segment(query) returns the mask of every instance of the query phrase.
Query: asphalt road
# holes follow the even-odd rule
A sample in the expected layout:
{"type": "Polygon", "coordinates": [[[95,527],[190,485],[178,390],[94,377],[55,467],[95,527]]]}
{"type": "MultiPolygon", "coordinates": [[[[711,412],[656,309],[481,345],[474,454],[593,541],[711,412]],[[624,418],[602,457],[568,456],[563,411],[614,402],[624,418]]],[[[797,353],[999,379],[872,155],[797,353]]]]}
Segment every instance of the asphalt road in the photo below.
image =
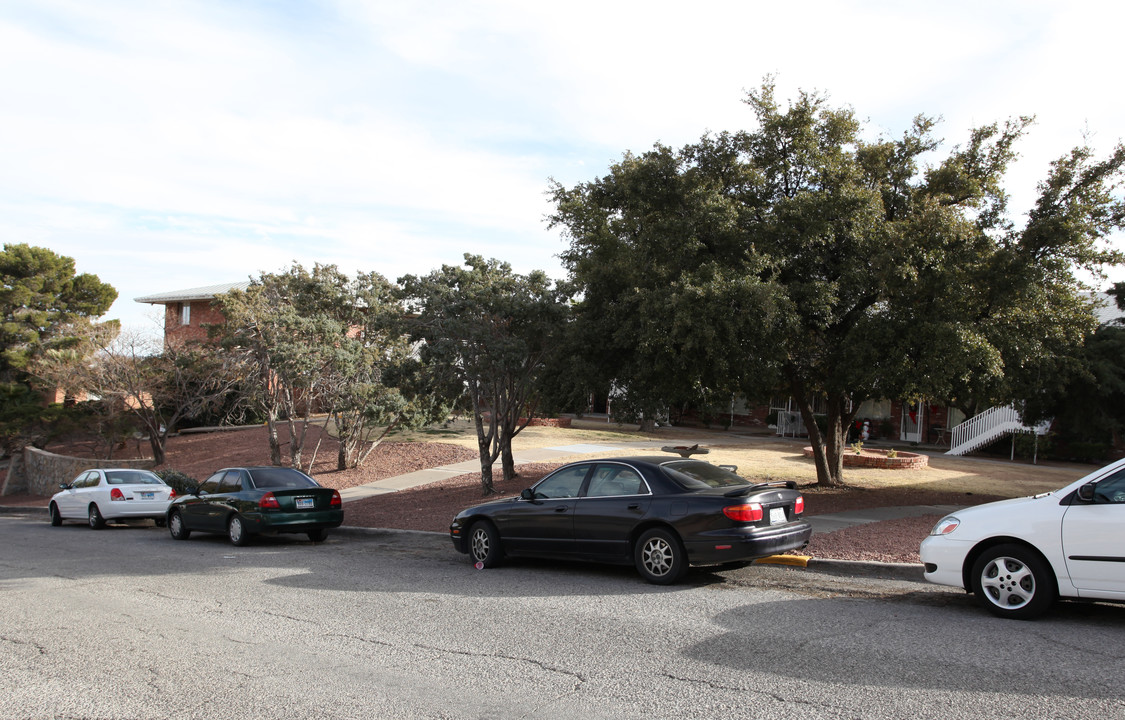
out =
{"type": "Polygon", "coordinates": [[[294,538],[265,539],[247,548],[233,548],[222,538],[197,535],[181,543],[154,527],[114,527],[96,532],[76,524],[53,529],[39,518],[0,515],[0,718],[942,718],[1125,718],[1125,606],[1062,604],[1050,617],[1032,623],[995,620],[960,592],[911,581],[856,577],[789,568],[756,566],[727,572],[693,571],[686,583],[671,589],[646,585],[631,569],[529,561],[478,572],[440,536],[408,533],[337,534],[321,546],[294,538]]]}

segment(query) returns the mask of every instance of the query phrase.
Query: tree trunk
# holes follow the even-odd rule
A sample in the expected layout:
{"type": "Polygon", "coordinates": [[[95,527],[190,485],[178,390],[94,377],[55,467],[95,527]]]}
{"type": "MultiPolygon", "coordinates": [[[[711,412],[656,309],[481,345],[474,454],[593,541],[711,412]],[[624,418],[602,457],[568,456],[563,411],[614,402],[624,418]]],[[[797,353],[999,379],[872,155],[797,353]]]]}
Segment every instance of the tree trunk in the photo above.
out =
{"type": "Polygon", "coordinates": [[[491,447],[495,432],[495,415],[490,418],[490,432],[486,434],[482,412],[480,406],[480,395],[479,388],[473,381],[469,385],[475,427],[477,436],[479,457],[481,464],[481,481],[482,495],[487,496],[495,493],[492,472],[492,464],[495,458],[492,454],[491,447]]]}
{"type": "Polygon", "coordinates": [[[157,466],[162,465],[165,461],[166,456],[164,446],[164,438],[157,432],[150,430],[149,434],[150,446],[152,450],[154,462],[157,466]]]}
{"type": "Polygon", "coordinates": [[[276,422],[276,417],[272,412],[268,415],[267,422],[268,438],[270,450],[270,460],[272,465],[280,467],[282,464],[281,451],[276,422]]]}
{"type": "Polygon", "coordinates": [[[514,461],[513,453],[511,447],[511,440],[509,437],[508,442],[503,444],[501,455],[503,478],[507,482],[517,477],[514,461]]]}
{"type": "Polygon", "coordinates": [[[811,443],[814,462],[816,468],[818,485],[822,487],[835,487],[843,484],[842,471],[842,458],[841,449],[843,441],[839,412],[835,412],[835,419],[830,416],[826,432],[828,443],[816,423],[811,400],[805,391],[803,382],[791,374],[790,383],[794,398],[797,403],[811,443]]]}

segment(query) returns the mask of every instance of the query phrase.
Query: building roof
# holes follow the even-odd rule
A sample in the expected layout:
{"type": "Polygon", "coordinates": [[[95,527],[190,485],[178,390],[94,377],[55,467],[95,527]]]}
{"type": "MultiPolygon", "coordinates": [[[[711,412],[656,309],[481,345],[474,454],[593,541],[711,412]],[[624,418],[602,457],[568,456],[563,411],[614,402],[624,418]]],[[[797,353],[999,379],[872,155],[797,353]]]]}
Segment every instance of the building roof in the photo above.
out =
{"type": "Polygon", "coordinates": [[[200,300],[211,300],[232,290],[246,290],[250,284],[250,280],[238,282],[217,284],[203,287],[172,291],[134,298],[135,302],[153,304],[164,304],[200,300]]]}

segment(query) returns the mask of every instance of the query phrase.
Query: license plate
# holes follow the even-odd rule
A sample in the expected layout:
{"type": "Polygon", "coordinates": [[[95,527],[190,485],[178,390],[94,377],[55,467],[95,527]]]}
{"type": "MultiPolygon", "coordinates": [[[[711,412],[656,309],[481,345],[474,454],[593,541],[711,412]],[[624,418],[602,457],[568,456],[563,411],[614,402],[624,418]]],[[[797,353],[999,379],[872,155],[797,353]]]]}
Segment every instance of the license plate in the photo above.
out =
{"type": "Polygon", "coordinates": [[[770,524],[783,524],[787,522],[787,520],[784,508],[770,508],[770,524]]]}
{"type": "Polygon", "coordinates": [[[313,509],[315,506],[315,502],[314,498],[296,498],[296,509],[313,509]]]}
{"type": "Polygon", "coordinates": [[[140,492],[140,498],[148,500],[152,499],[156,496],[154,492],[140,492]]]}

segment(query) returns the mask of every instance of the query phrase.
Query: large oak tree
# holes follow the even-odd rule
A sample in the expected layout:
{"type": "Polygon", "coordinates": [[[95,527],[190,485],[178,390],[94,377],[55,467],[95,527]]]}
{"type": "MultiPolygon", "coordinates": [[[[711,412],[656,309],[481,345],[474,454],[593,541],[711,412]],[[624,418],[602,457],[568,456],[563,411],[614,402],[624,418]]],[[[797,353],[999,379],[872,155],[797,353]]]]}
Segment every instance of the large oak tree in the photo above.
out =
{"type": "Polygon", "coordinates": [[[1036,382],[1093,328],[1093,318],[1076,273],[1123,260],[1104,240],[1123,225],[1123,207],[1116,194],[1125,152],[1120,145],[1103,161],[1082,147],[1057,160],[1040,188],[1040,199],[1022,228],[1010,219],[1002,179],[1031,120],[1025,118],[973,130],[965,143],[942,154],[932,120],[920,115],[900,137],[870,140],[851,109],[832,107],[824,96],[804,92],[783,108],[771,80],[745,98],[758,120],[755,130],[711,135],[678,151],[659,145],[641,155],[627,154],[606,176],[571,188],[553,184],[553,224],[563,228],[571,243],[563,258],[583,295],[576,316],[600,342],[585,345],[604,379],[655,411],[701,389],[724,392],[736,388],[755,398],[782,387],[797,401],[814,449],[819,483],[841,484],[845,428],[865,399],[936,397],[969,408],[1035,397],[1036,382]],[[824,432],[814,416],[814,398],[827,407],[824,432]]]}

